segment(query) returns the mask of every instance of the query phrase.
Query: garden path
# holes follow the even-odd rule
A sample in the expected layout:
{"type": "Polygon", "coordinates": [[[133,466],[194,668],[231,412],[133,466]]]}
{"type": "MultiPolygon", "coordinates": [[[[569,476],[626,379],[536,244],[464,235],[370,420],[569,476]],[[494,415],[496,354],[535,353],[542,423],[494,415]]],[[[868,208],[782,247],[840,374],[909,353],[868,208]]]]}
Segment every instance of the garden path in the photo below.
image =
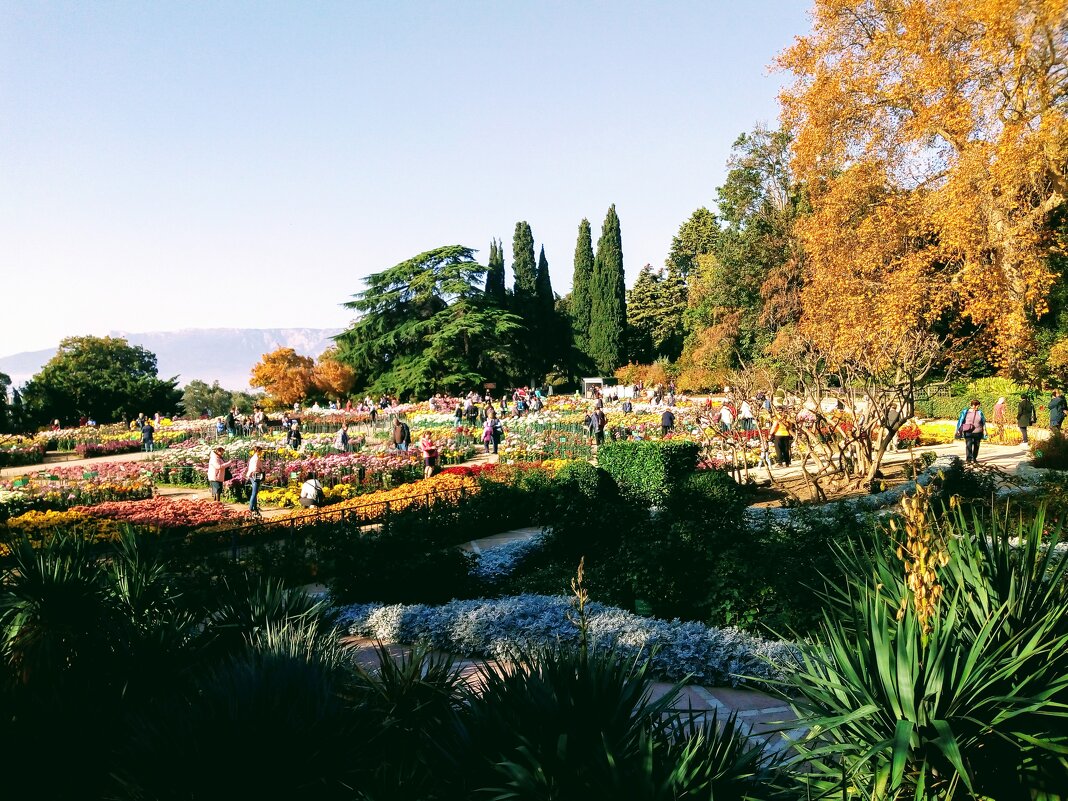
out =
{"type": "MultiPolygon", "coordinates": [[[[731,713],[736,713],[740,721],[748,725],[754,736],[763,737],[771,750],[783,750],[789,745],[779,733],[784,724],[796,720],[791,708],[781,700],[759,691],[727,687],[707,687],[689,683],[680,689],[674,707],[678,710],[693,713],[697,722],[711,720],[714,713],[721,722],[731,713]]],[[[491,660],[474,659],[450,655],[467,685],[477,692],[483,671],[501,669],[499,663],[491,660]]],[[[355,659],[365,667],[373,670],[379,663],[379,655],[373,640],[357,637],[348,637],[343,642],[355,650],[355,659]]],[[[670,692],[676,686],[669,682],[652,682],[650,689],[650,700],[657,700],[670,692]]],[[[411,647],[394,643],[386,643],[388,652],[396,660],[410,653],[411,647]]]]}
{"type": "MultiPolygon", "coordinates": [[[[980,447],[978,463],[997,468],[1011,475],[1017,474],[1019,465],[1030,462],[1030,455],[1027,445],[996,445],[985,443],[980,447]]],[[[964,446],[963,441],[944,445],[926,446],[915,449],[917,455],[923,452],[933,452],[940,456],[954,455],[964,457],[964,446]]],[[[795,464],[790,467],[772,467],[772,475],[776,480],[802,477],[801,465],[795,464]]],[[[887,452],[882,463],[888,465],[901,464],[909,461],[911,457],[908,451],[887,452]]],[[[1032,436],[1042,440],[1049,435],[1045,430],[1032,432],[1032,436]]],[[[751,474],[758,479],[767,474],[763,469],[750,470],[751,474]]]]}

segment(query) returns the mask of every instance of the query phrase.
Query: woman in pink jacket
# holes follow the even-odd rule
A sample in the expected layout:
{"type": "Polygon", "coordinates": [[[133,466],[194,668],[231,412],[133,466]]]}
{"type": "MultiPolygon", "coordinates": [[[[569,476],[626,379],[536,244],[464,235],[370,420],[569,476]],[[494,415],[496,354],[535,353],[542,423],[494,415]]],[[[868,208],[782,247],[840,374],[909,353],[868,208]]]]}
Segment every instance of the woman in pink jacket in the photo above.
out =
{"type": "Polygon", "coordinates": [[[227,469],[231,463],[222,459],[225,453],[223,446],[214,448],[210,456],[207,471],[208,482],[210,487],[213,500],[220,502],[227,469]]]}

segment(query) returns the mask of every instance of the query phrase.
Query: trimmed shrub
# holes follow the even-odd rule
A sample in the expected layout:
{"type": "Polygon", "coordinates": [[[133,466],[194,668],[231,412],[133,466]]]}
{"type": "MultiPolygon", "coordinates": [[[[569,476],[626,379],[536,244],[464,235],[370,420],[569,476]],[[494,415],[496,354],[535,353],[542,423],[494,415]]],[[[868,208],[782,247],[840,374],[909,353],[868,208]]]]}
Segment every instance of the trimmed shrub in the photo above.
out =
{"type": "Polygon", "coordinates": [[[1068,437],[1059,430],[1051,430],[1049,438],[1042,441],[1035,440],[1031,442],[1030,448],[1033,459],[1032,464],[1036,467],[1054,469],[1068,469],[1068,437]]]}
{"type": "Polygon", "coordinates": [[[699,444],[692,442],[670,441],[661,442],[626,441],[609,443],[601,447],[598,452],[598,464],[608,472],[616,482],[625,497],[648,506],[658,506],[663,504],[672,490],[696,469],[699,444]]]}

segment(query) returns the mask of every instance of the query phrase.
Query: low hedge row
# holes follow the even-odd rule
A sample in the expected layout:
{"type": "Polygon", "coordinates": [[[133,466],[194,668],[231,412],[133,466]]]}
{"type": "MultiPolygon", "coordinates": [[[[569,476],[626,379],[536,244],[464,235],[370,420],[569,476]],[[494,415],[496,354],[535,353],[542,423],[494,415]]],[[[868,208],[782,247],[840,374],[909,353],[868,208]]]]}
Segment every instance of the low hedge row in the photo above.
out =
{"type": "MultiPolygon", "coordinates": [[[[992,395],[981,393],[975,395],[944,397],[938,396],[916,402],[916,416],[922,418],[957,419],[961,411],[969,406],[971,400],[978,398],[981,402],[981,407],[989,420],[992,415],[993,409],[1000,395],[992,395]]],[[[1049,427],[1049,413],[1047,405],[1050,397],[1047,393],[1032,399],[1038,418],[1037,427],[1049,427]]],[[[1005,424],[1015,425],[1018,404],[1022,398],[1022,394],[1003,395],[1006,399],[1005,424]]]]}

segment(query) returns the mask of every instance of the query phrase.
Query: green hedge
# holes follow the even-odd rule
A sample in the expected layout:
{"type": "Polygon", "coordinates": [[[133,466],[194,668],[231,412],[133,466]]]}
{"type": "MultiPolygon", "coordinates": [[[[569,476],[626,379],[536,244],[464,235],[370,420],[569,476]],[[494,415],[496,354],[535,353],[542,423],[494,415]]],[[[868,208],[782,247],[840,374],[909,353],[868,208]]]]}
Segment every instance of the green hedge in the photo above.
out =
{"type": "MultiPolygon", "coordinates": [[[[956,420],[962,410],[968,406],[973,398],[978,398],[981,402],[981,407],[989,420],[999,397],[1006,397],[1005,423],[1011,425],[1015,424],[1017,407],[1022,397],[1022,394],[1000,394],[994,395],[982,393],[963,395],[955,395],[950,397],[938,396],[923,400],[917,399],[916,406],[916,416],[923,418],[951,419],[956,420]]],[[[1047,406],[1050,396],[1047,392],[1033,399],[1038,418],[1037,427],[1048,427],[1049,415],[1047,406]]]]}
{"type": "Polygon", "coordinates": [[[693,442],[646,442],[624,441],[606,444],[599,449],[597,454],[598,464],[615,480],[624,496],[631,500],[650,506],[662,506],[672,490],[696,470],[699,445],[693,442]]]}

